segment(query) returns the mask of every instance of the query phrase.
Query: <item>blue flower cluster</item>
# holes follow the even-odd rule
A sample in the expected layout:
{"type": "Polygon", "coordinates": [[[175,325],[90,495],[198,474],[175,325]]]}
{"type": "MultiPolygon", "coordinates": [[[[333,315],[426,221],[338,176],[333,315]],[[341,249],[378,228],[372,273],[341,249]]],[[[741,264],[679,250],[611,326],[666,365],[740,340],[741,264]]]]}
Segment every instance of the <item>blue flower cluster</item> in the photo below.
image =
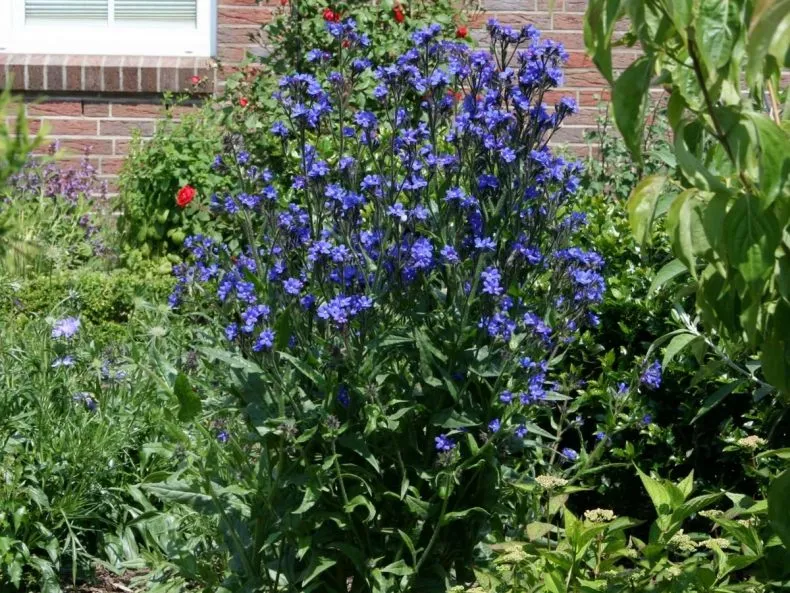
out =
{"type": "MultiPolygon", "coordinates": [[[[197,283],[209,288],[228,318],[224,336],[263,363],[278,348],[306,352],[316,344],[363,345],[393,321],[415,315],[415,302],[437,318],[452,319],[459,336],[474,328],[480,342],[513,364],[484,424],[492,436],[525,438],[524,408],[547,401],[553,388],[548,361],[597,319],[591,309],[603,299],[602,257],[572,245],[574,233],[586,220],[568,202],[580,184],[581,164],[554,154],[548,144],[564,120],[578,109],[571,97],[546,106],[547,92],[562,83],[562,67],[567,55],[561,44],[543,39],[532,25],[516,31],[490,21],[491,51],[474,50],[464,43],[440,39],[441,27],[432,25],[413,34],[412,47],[392,63],[372,70],[369,61],[359,55],[369,42],[351,20],[327,25],[345,49],[339,62],[322,51],[310,52],[307,59],[320,68],[317,76],[297,73],[283,77],[274,98],[280,107],[269,129],[282,151],[273,155],[220,155],[217,160],[240,172],[237,191],[211,199],[214,213],[239,229],[238,242],[226,245],[200,235],[185,241],[191,260],[177,269],[178,282],[170,302],[177,307],[197,283]],[[361,91],[367,94],[363,110],[356,101],[361,91]]],[[[449,434],[436,435],[435,448],[446,453],[456,446],[449,434]]],[[[344,408],[354,407],[348,388],[328,399],[344,408]]]]}

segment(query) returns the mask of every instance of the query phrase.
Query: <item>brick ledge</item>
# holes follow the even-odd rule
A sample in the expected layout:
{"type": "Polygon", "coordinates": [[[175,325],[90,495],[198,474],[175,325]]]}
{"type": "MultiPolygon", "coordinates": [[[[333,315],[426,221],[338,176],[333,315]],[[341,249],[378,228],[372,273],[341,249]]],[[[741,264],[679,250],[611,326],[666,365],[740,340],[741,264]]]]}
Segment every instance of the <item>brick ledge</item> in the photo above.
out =
{"type": "Polygon", "coordinates": [[[217,80],[217,65],[211,58],[187,57],[160,57],[18,54],[0,53],[0,89],[4,88],[8,82],[12,80],[12,90],[31,92],[141,93],[158,93],[196,90],[191,80],[196,75],[203,80],[197,90],[201,95],[214,92],[217,80]]]}

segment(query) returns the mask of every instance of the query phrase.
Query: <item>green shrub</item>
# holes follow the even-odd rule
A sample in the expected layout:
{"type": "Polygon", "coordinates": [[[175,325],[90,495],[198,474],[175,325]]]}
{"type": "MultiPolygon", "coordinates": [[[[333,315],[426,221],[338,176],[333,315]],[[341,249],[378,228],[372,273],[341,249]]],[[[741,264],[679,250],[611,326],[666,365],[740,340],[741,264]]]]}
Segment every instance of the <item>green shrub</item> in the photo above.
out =
{"type": "Polygon", "coordinates": [[[152,256],[164,256],[177,253],[185,237],[195,233],[206,232],[211,217],[206,206],[218,179],[212,169],[212,161],[221,148],[222,135],[210,104],[192,113],[185,113],[175,120],[172,110],[167,110],[167,117],[158,123],[153,139],[143,140],[138,134],[134,139],[127,160],[121,173],[117,209],[121,212],[117,223],[122,256],[132,265],[152,256]],[[194,187],[198,195],[187,207],[179,207],[176,201],[179,190],[186,186],[194,187]]]}

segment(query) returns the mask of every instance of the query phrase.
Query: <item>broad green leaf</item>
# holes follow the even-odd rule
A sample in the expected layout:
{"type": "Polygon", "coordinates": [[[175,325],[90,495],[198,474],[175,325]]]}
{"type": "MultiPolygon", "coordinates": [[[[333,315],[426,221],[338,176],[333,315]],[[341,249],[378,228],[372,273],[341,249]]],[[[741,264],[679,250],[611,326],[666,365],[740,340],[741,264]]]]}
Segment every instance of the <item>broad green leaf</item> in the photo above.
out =
{"type": "Polygon", "coordinates": [[[285,352],[279,352],[280,357],[291,363],[299,372],[307,378],[315,385],[319,387],[323,385],[324,381],[320,374],[301,360],[285,352]]]}
{"type": "Polygon", "coordinates": [[[656,216],[656,208],[659,199],[662,195],[668,179],[665,175],[653,175],[645,178],[634,188],[627,202],[627,209],[632,232],[637,242],[643,245],[649,244],[651,240],[653,222],[656,216]]]}
{"type": "Polygon", "coordinates": [[[680,259],[675,259],[664,265],[657,273],[651,284],[648,293],[649,295],[654,293],[660,289],[665,284],[676,277],[688,271],[688,269],[684,263],[680,259]]]}
{"type": "Polygon", "coordinates": [[[730,59],[737,31],[731,30],[730,21],[727,10],[735,10],[736,3],[725,0],[699,0],[697,16],[695,20],[696,43],[709,70],[716,70],[726,64],[730,59]]]}
{"type": "Polygon", "coordinates": [[[183,373],[179,373],[176,378],[174,385],[173,391],[176,396],[179,403],[178,419],[183,422],[188,422],[194,419],[202,411],[202,403],[199,397],[192,388],[188,379],[183,373]]]}
{"type": "Polygon", "coordinates": [[[637,468],[638,474],[658,514],[661,515],[669,514],[672,510],[672,498],[665,485],[644,473],[637,468]]]}
{"type": "Polygon", "coordinates": [[[699,419],[706,414],[716,406],[744,382],[741,380],[736,380],[722,386],[704,400],[703,404],[691,422],[692,425],[699,419]]]}
{"type": "Polygon", "coordinates": [[[465,519],[470,515],[476,513],[486,515],[490,514],[487,511],[479,507],[472,507],[461,511],[449,512],[444,515],[441,522],[442,526],[454,521],[458,520],[465,519]]]}
{"type": "Polygon", "coordinates": [[[668,232],[672,240],[673,248],[678,258],[684,263],[695,278],[697,277],[696,266],[696,256],[706,250],[709,246],[705,233],[702,220],[701,205],[697,198],[698,190],[689,189],[678,195],[669,210],[666,224],[668,232]]]}
{"type": "Polygon", "coordinates": [[[690,333],[683,333],[673,337],[669,344],[666,347],[661,367],[666,368],[669,363],[684,349],[690,345],[693,341],[702,339],[701,337],[690,333]]]}
{"type": "MultiPolygon", "coordinates": [[[[766,8],[759,12],[751,25],[748,38],[746,73],[747,81],[752,88],[758,88],[762,83],[767,57],[772,51],[772,47],[776,42],[787,44],[790,37],[790,0],[777,0],[765,4],[766,8]]],[[[778,46],[774,51],[782,51],[778,46]]],[[[780,67],[785,64],[779,62],[780,67]]]]}
{"type": "Polygon", "coordinates": [[[526,532],[527,536],[530,541],[537,541],[556,529],[554,525],[542,522],[531,522],[526,527],[526,532]]]}
{"type": "Polygon", "coordinates": [[[625,143],[634,159],[641,162],[642,145],[646,116],[646,109],[653,67],[653,61],[646,56],[642,56],[632,63],[615,81],[612,92],[612,98],[614,118],[618,128],[623,137],[625,143]]]}
{"type": "Polygon", "coordinates": [[[790,393],[790,341],[781,339],[772,339],[763,344],[761,355],[762,369],[767,380],[775,387],[779,390],[786,393],[790,393]]]}
{"type": "Polygon", "coordinates": [[[759,165],[759,179],[762,207],[767,208],[778,197],[783,194],[788,185],[790,178],[790,134],[774,123],[770,118],[763,114],[751,113],[746,113],[746,117],[751,121],[755,128],[758,145],[757,158],[759,165]]]}
{"type": "Polygon", "coordinates": [[[589,0],[584,20],[584,38],[585,46],[593,61],[610,84],[613,83],[611,42],[615,24],[620,16],[622,0],[589,0]]]}
{"type": "Polygon", "coordinates": [[[306,585],[316,578],[322,573],[336,564],[336,560],[322,556],[313,558],[310,564],[300,578],[302,586],[306,585]]]}
{"type": "Polygon", "coordinates": [[[773,269],[775,260],[774,252],[780,241],[782,230],[772,210],[763,211],[758,198],[748,195],[742,195],[737,199],[726,216],[724,222],[725,244],[730,265],[736,266],[746,282],[751,283],[763,280],[769,276],[773,269]]]}

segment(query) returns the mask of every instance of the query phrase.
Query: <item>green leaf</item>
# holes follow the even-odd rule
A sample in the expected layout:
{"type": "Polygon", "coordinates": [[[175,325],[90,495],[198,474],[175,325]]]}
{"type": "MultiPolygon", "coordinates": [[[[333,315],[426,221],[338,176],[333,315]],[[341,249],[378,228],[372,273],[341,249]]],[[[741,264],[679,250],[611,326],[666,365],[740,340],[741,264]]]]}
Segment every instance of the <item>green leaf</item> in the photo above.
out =
{"type": "Polygon", "coordinates": [[[645,245],[651,243],[652,227],[656,214],[656,208],[668,179],[665,175],[653,175],[645,178],[634,188],[627,202],[627,209],[632,232],[638,243],[645,245]]]}
{"type": "Polygon", "coordinates": [[[673,337],[669,344],[666,347],[661,367],[666,368],[671,361],[684,349],[696,340],[702,340],[702,338],[693,334],[687,333],[683,333],[673,337]]]}
{"type": "Polygon", "coordinates": [[[763,207],[767,208],[778,197],[782,195],[790,177],[790,135],[764,114],[752,113],[744,114],[754,124],[758,146],[757,156],[759,165],[760,192],[763,199],[761,201],[763,207]]]}
{"type": "Polygon", "coordinates": [[[741,380],[737,380],[724,385],[718,389],[712,394],[706,398],[701,407],[691,422],[692,425],[699,419],[706,414],[716,406],[744,382],[741,380]]]}
{"type": "Polygon", "coordinates": [[[702,220],[701,203],[697,200],[698,190],[689,189],[678,195],[669,210],[666,223],[667,231],[671,237],[674,251],[677,256],[687,267],[693,276],[697,278],[696,265],[696,256],[706,251],[709,247],[702,220]]]}
{"type": "Polygon", "coordinates": [[[688,269],[684,263],[680,259],[675,259],[664,265],[659,271],[658,271],[649,288],[648,295],[652,294],[659,290],[665,284],[676,277],[688,271],[688,269]]]}
{"type": "Polygon", "coordinates": [[[526,527],[527,538],[531,541],[537,541],[556,529],[554,525],[542,522],[531,522],[526,527]]]}
{"type": "Polygon", "coordinates": [[[610,84],[613,83],[611,42],[615,25],[621,13],[621,0],[589,0],[584,20],[584,38],[585,46],[593,61],[610,84]]]}
{"type": "Polygon", "coordinates": [[[431,423],[432,425],[450,429],[476,426],[480,423],[451,408],[447,408],[436,413],[431,418],[431,423]]]}
{"type": "Polygon", "coordinates": [[[731,29],[729,21],[728,10],[735,10],[736,3],[725,0],[700,0],[695,24],[696,40],[704,61],[710,70],[716,70],[725,65],[731,58],[733,46],[737,32],[731,29]]]}
{"type": "Polygon", "coordinates": [[[179,403],[179,408],[178,419],[183,422],[188,422],[194,419],[202,411],[202,403],[199,397],[192,388],[188,379],[183,373],[179,373],[176,378],[174,385],[173,391],[177,398],[179,403]]]}
{"type": "Polygon", "coordinates": [[[774,213],[770,210],[763,212],[758,197],[743,194],[735,202],[725,217],[724,224],[725,244],[730,265],[734,265],[743,276],[744,280],[748,283],[758,282],[768,277],[773,270],[775,259],[774,253],[783,233],[774,213]]]}
{"type": "Polygon", "coordinates": [[[614,119],[627,147],[635,160],[641,161],[642,144],[646,117],[646,109],[654,61],[646,56],[642,56],[632,63],[618,78],[614,84],[612,95],[614,119]]]}
{"type": "MultiPolygon", "coordinates": [[[[758,88],[762,83],[765,67],[769,53],[773,53],[772,48],[777,41],[787,43],[790,36],[790,0],[776,0],[772,2],[764,2],[765,8],[757,15],[750,28],[747,45],[747,54],[746,75],[747,81],[752,88],[758,88]]],[[[782,52],[781,48],[776,48],[776,52],[782,52]]],[[[779,66],[783,66],[783,61],[779,61],[779,66]]]]}
{"type": "Polygon", "coordinates": [[[472,507],[462,511],[448,512],[442,517],[441,524],[443,526],[453,521],[465,519],[470,515],[474,513],[479,513],[487,516],[489,514],[486,510],[479,507],[472,507]]]}
{"type": "Polygon", "coordinates": [[[300,578],[302,586],[305,586],[321,574],[336,564],[336,560],[322,556],[313,557],[310,564],[300,578]]]}
{"type": "Polygon", "coordinates": [[[658,514],[661,515],[669,514],[672,510],[672,498],[670,494],[667,490],[664,484],[645,474],[637,468],[637,472],[658,514]]]}
{"type": "Polygon", "coordinates": [[[280,357],[289,362],[303,375],[318,387],[323,386],[324,380],[318,372],[307,365],[300,359],[293,356],[285,352],[279,352],[280,357]]]}

